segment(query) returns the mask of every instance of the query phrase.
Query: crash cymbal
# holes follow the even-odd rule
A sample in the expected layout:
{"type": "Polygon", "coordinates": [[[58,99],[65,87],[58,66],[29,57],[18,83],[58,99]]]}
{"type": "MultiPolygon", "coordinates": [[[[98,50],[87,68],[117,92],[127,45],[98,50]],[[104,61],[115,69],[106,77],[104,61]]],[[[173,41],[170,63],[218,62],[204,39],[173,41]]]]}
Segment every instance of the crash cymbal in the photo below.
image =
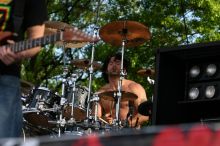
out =
{"type": "Polygon", "coordinates": [[[147,69],[141,69],[137,71],[137,74],[141,76],[154,76],[155,74],[155,70],[149,68],[147,69]]]}
{"type": "MultiPolygon", "coordinates": [[[[98,94],[100,98],[102,98],[106,100],[115,101],[115,98],[114,98],[116,95],[117,91],[108,91],[106,92],[100,93],[98,94]]],[[[121,101],[125,101],[134,100],[138,98],[136,94],[135,96],[135,94],[130,92],[123,91],[121,92],[122,94],[121,101]]]]}
{"type": "Polygon", "coordinates": [[[100,29],[99,34],[103,41],[110,44],[114,46],[122,46],[122,41],[126,38],[127,41],[126,42],[125,46],[128,47],[133,47],[138,46],[150,39],[151,35],[148,28],[144,25],[138,22],[132,21],[114,21],[116,22],[112,22],[104,26],[100,29]]]}
{"type": "Polygon", "coordinates": [[[142,103],[138,106],[138,112],[142,115],[147,116],[151,116],[152,112],[152,108],[153,104],[151,101],[146,101],[142,103]]]}
{"type": "Polygon", "coordinates": [[[45,28],[50,28],[60,30],[67,28],[74,28],[74,27],[66,23],[59,21],[46,21],[45,24],[45,28]]]}
{"type": "Polygon", "coordinates": [[[34,87],[35,86],[31,83],[23,80],[20,80],[21,86],[21,93],[24,95],[28,95],[30,92],[34,87]]]}
{"type": "MultiPolygon", "coordinates": [[[[91,64],[89,59],[76,59],[70,62],[76,67],[81,69],[85,69],[89,68],[91,64]]],[[[101,68],[103,66],[101,64],[95,61],[93,63],[93,69],[96,70],[101,68]]]]}

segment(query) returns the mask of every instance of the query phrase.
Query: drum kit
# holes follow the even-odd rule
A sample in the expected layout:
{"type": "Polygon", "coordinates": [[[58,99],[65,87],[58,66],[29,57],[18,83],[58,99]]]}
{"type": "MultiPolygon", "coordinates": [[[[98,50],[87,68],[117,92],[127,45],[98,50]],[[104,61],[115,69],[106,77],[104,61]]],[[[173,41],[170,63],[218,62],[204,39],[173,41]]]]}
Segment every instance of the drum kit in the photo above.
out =
{"type": "MultiPolygon", "coordinates": [[[[76,73],[72,73],[70,77],[66,77],[68,70],[64,59],[62,83],[62,91],[61,95],[58,94],[45,87],[34,87],[34,85],[25,81],[21,81],[22,93],[24,128],[27,132],[27,136],[51,135],[59,137],[66,133],[76,133],[73,135],[81,135],[91,133],[91,131],[109,131],[109,129],[121,129],[121,123],[119,115],[120,101],[132,101],[137,99],[137,95],[129,92],[122,91],[122,80],[124,79],[125,73],[123,69],[123,65],[124,51],[126,47],[135,47],[140,45],[149,40],[151,36],[148,28],[139,22],[131,21],[115,21],[104,26],[99,30],[99,35],[103,41],[114,46],[121,46],[121,63],[120,80],[118,86],[118,91],[112,92],[94,93],[91,91],[92,79],[94,70],[98,70],[102,67],[100,63],[94,61],[94,46],[95,42],[91,43],[93,44],[91,59],[76,59],[70,62],[77,68],[89,71],[89,83],[88,87],[82,86],[77,86],[76,83],[78,76],[76,73]],[[110,124],[97,116],[97,108],[98,103],[101,98],[105,100],[115,101],[116,115],[113,123],[110,124]],[[95,106],[94,112],[92,110],[95,106]]],[[[45,23],[46,28],[45,35],[55,33],[64,29],[72,28],[72,26],[63,22],[55,21],[49,21],[45,23]]],[[[54,43],[65,48],[80,48],[89,42],[77,40],[79,41],[61,41],[54,43]]],[[[138,74],[141,75],[147,75],[154,74],[153,72],[145,71],[141,70],[138,74]]],[[[145,110],[142,106],[139,110],[145,110]]],[[[147,114],[143,112],[143,116],[147,114]]]]}

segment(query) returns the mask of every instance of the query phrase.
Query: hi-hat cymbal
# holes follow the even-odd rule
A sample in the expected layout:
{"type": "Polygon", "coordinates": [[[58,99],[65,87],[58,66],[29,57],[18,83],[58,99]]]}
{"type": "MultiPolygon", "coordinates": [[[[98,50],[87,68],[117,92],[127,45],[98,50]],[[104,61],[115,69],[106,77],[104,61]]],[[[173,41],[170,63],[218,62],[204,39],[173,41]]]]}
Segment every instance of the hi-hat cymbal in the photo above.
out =
{"type": "Polygon", "coordinates": [[[125,47],[133,47],[138,46],[150,39],[151,35],[148,28],[144,25],[138,22],[132,21],[114,21],[116,22],[112,22],[102,27],[99,32],[100,36],[104,42],[108,43],[114,46],[122,46],[122,42],[125,38],[126,40],[125,47]]]}
{"type": "Polygon", "coordinates": [[[46,28],[50,28],[60,30],[67,28],[74,28],[74,27],[66,23],[59,21],[47,21],[46,20],[45,25],[46,28]]]}
{"type": "MultiPolygon", "coordinates": [[[[76,59],[71,62],[71,63],[78,68],[82,69],[86,69],[90,67],[91,64],[89,59],[76,59]]],[[[93,63],[93,69],[96,70],[100,69],[102,66],[101,64],[95,61],[93,63]]]]}
{"type": "Polygon", "coordinates": [[[59,41],[55,43],[57,46],[61,46],[62,48],[62,46],[66,48],[80,48],[88,44],[88,42],[84,42],[74,41],[59,41]]]}
{"type": "Polygon", "coordinates": [[[23,80],[20,80],[21,86],[21,93],[25,95],[28,95],[30,92],[34,87],[35,86],[31,83],[23,80]]]}
{"type": "MultiPolygon", "coordinates": [[[[115,101],[115,98],[117,91],[106,91],[108,92],[103,92],[98,94],[100,98],[102,98],[106,100],[115,101]]],[[[121,101],[125,101],[134,100],[138,98],[136,94],[135,96],[135,94],[130,92],[122,91],[121,94],[122,92],[121,101]]]]}
{"type": "Polygon", "coordinates": [[[146,101],[142,103],[138,106],[138,112],[142,115],[147,116],[151,116],[152,112],[152,108],[153,104],[151,101],[146,101]]]}
{"type": "MultiPolygon", "coordinates": [[[[86,45],[87,43],[88,45],[88,42],[74,41],[57,41],[55,44],[58,46],[66,48],[80,48],[86,45]]],[[[50,35],[58,32],[58,29],[52,28],[45,28],[45,30],[44,34],[46,35],[50,35]]]]}
{"type": "Polygon", "coordinates": [[[58,32],[58,29],[52,28],[47,28],[46,26],[44,33],[46,35],[50,35],[58,32]]]}
{"type": "Polygon", "coordinates": [[[151,77],[155,75],[155,70],[149,68],[147,69],[141,69],[137,71],[137,74],[141,76],[151,76],[151,77]]]}

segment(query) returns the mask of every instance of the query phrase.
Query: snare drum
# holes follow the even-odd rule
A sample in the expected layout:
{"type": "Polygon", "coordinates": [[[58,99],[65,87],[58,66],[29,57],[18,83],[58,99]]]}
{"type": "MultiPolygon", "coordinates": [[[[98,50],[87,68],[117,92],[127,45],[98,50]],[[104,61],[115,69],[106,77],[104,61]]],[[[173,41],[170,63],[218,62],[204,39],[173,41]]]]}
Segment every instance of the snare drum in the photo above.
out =
{"type": "Polygon", "coordinates": [[[72,109],[73,107],[73,118],[77,121],[81,121],[85,119],[86,118],[86,114],[87,102],[88,90],[87,88],[83,86],[84,87],[76,87],[76,90],[74,95],[71,87],[70,90],[69,88],[67,95],[67,100],[68,102],[64,107],[63,115],[68,119],[72,118],[71,117],[72,109]],[[74,103],[72,107],[72,99],[74,103]],[[74,101],[73,99],[74,96],[74,101]]]}

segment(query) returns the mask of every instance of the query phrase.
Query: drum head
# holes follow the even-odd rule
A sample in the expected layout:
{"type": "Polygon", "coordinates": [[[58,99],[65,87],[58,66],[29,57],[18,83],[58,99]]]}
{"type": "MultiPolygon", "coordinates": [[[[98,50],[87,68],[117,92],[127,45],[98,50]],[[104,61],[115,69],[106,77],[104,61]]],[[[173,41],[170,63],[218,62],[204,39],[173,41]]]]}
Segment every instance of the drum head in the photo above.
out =
{"type": "MultiPolygon", "coordinates": [[[[86,113],[85,109],[77,107],[74,107],[73,109],[73,118],[77,121],[81,121],[85,119],[86,117],[86,113]]],[[[72,106],[69,105],[65,107],[63,113],[64,117],[67,117],[65,118],[70,119],[72,116],[71,117],[72,106]]]]}
{"type": "Polygon", "coordinates": [[[40,111],[42,112],[31,111],[27,111],[23,113],[23,115],[26,121],[27,121],[33,125],[39,126],[47,128],[52,128],[56,126],[56,124],[50,123],[48,122],[50,121],[54,121],[56,117],[55,113],[51,112],[44,112],[40,111]]]}

